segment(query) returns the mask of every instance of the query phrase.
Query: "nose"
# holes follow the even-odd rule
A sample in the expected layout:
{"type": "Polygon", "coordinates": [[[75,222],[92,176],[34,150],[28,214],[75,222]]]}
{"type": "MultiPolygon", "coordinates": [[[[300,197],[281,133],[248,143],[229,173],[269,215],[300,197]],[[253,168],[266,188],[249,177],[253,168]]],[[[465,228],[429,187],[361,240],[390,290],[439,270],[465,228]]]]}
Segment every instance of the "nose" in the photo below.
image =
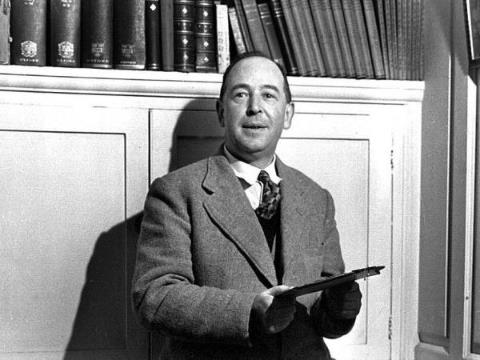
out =
{"type": "Polygon", "coordinates": [[[259,96],[255,95],[251,95],[249,99],[247,110],[247,114],[248,116],[252,116],[257,114],[261,112],[261,109],[259,96]]]}

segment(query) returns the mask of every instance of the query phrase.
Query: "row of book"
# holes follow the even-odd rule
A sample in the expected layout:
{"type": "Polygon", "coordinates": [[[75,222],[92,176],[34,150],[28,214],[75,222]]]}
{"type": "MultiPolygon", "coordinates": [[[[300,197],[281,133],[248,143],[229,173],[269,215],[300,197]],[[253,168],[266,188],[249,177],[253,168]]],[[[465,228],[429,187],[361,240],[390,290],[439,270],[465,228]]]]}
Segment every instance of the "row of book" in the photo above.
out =
{"type": "Polygon", "coordinates": [[[227,7],[212,0],[0,0],[0,28],[5,29],[0,37],[0,63],[19,65],[133,69],[193,72],[222,72],[229,62],[229,36],[227,7]]]}
{"type": "Polygon", "coordinates": [[[285,66],[290,75],[382,79],[421,80],[423,76],[423,25],[423,0],[266,0],[262,1],[248,0],[230,0],[228,10],[236,48],[240,52],[256,49],[266,53],[285,66]]]}
{"type": "Polygon", "coordinates": [[[230,61],[230,52],[242,53],[259,50],[280,64],[293,76],[318,76],[352,78],[419,80],[423,79],[423,0],[143,0],[0,0],[0,63],[4,64],[158,70],[192,72],[224,72],[230,61]]]}

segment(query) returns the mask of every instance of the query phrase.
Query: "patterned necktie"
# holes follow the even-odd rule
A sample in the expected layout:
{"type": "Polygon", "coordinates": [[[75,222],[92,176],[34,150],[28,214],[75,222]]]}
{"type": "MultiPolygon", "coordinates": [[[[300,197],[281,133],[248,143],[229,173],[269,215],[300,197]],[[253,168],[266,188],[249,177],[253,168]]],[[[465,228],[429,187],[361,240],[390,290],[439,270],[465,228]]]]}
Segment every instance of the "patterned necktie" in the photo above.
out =
{"type": "Polygon", "coordinates": [[[277,209],[280,202],[281,195],[280,194],[280,187],[272,182],[267,172],[262,169],[257,179],[263,184],[263,190],[260,205],[255,211],[257,215],[267,220],[272,218],[275,214],[277,209]]]}

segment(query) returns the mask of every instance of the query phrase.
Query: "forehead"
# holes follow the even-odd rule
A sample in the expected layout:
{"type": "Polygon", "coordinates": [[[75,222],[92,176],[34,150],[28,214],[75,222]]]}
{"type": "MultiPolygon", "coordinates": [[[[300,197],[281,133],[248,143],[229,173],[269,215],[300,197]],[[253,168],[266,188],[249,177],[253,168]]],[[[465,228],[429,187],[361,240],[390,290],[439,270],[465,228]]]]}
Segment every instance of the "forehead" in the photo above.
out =
{"type": "Polygon", "coordinates": [[[239,84],[246,84],[254,86],[259,86],[266,85],[275,86],[282,90],[284,80],[283,75],[277,65],[270,60],[262,57],[251,57],[240,60],[232,69],[227,79],[226,86],[229,87],[239,84]]]}

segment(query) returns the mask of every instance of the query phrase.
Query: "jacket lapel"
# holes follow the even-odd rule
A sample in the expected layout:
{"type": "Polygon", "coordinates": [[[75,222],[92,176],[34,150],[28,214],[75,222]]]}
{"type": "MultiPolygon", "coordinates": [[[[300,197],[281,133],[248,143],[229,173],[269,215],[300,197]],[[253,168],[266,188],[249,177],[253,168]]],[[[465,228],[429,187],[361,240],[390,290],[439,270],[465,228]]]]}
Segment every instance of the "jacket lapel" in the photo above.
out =
{"type": "Polygon", "coordinates": [[[306,198],[308,194],[306,185],[301,181],[291,168],[288,167],[277,158],[277,171],[282,179],[281,183],[281,192],[282,196],[281,205],[281,212],[280,229],[281,233],[282,259],[284,270],[283,279],[296,284],[301,283],[302,279],[297,279],[295,272],[296,267],[294,264],[303,261],[302,255],[305,248],[304,242],[306,241],[303,231],[306,227],[305,218],[309,211],[306,205],[308,202],[306,198]]]}
{"type": "Polygon", "coordinates": [[[266,286],[269,287],[277,283],[274,265],[263,231],[254,213],[242,188],[240,183],[234,174],[225,157],[221,156],[214,156],[209,158],[207,172],[203,184],[204,188],[210,195],[204,203],[204,207],[212,219],[236,245],[253,266],[262,274],[267,282],[266,286]]]}

